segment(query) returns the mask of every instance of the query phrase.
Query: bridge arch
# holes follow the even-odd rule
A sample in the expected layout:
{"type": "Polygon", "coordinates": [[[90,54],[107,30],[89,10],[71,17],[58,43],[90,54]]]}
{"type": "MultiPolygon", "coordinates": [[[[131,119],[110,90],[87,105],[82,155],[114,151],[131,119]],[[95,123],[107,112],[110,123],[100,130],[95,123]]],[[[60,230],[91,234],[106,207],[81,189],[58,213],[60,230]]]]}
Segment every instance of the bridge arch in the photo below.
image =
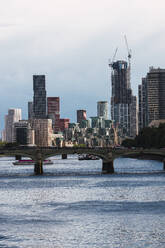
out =
{"type": "Polygon", "coordinates": [[[114,149],[107,147],[82,147],[84,148],[78,147],[35,147],[20,146],[16,147],[0,147],[0,155],[9,156],[21,155],[22,156],[29,157],[36,162],[34,168],[35,174],[42,174],[43,172],[43,160],[52,156],[60,155],[65,154],[89,154],[97,156],[102,159],[102,172],[105,173],[114,173],[114,171],[113,160],[119,157],[130,157],[135,156],[133,157],[144,156],[148,156],[151,158],[152,156],[156,156],[158,161],[161,158],[164,163],[164,169],[165,167],[165,159],[164,161],[165,153],[165,148],[164,150],[158,149],[134,149],[136,150],[130,149],[114,149]]]}

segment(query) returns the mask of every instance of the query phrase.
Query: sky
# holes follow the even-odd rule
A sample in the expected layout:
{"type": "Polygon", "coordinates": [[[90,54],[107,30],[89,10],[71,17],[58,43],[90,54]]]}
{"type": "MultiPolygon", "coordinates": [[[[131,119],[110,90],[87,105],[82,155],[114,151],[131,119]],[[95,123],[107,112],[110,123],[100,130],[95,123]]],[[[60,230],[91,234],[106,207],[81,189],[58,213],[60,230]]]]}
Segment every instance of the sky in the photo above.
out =
{"type": "Polygon", "coordinates": [[[112,59],[115,51],[118,46],[118,49],[115,60],[127,60],[127,50],[124,38],[126,34],[129,48],[132,50],[131,67],[131,86],[135,96],[138,92],[138,86],[141,82],[141,78],[146,76],[150,66],[165,68],[165,13],[164,15],[165,4],[164,0],[84,0],[6,0],[1,2],[0,15],[0,85],[1,92],[0,99],[0,131],[4,126],[4,115],[7,114],[9,108],[21,108],[24,120],[27,118],[27,102],[33,100],[33,75],[46,75],[46,84],[47,96],[60,96],[60,106],[61,118],[70,118],[71,122],[76,122],[76,109],[87,109],[87,118],[97,115],[97,101],[110,101],[111,82],[110,78],[111,72],[107,62],[112,59]]]}

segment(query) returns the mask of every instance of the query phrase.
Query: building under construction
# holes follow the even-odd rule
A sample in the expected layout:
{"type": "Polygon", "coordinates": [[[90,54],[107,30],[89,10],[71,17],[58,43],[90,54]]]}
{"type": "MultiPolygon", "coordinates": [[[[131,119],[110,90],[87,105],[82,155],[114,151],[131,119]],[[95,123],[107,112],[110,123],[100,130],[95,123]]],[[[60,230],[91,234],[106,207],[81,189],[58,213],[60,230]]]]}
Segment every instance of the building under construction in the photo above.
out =
{"type": "Polygon", "coordinates": [[[137,133],[137,105],[136,96],[133,96],[130,81],[130,62],[128,65],[127,61],[119,60],[120,61],[113,62],[109,64],[112,69],[111,76],[112,89],[111,94],[111,117],[114,123],[115,127],[119,127],[124,130],[123,131],[124,136],[126,136],[135,137],[137,133]]]}

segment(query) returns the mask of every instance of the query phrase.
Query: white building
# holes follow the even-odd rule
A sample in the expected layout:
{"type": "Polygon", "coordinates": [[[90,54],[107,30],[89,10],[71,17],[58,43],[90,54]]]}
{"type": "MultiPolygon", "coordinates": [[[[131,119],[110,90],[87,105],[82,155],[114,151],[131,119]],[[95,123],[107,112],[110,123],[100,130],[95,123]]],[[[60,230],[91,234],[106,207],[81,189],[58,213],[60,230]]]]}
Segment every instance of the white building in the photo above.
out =
{"type": "Polygon", "coordinates": [[[16,121],[17,122],[22,119],[22,110],[20,109],[16,109],[12,108],[14,109],[9,109],[8,111],[8,115],[5,116],[5,123],[4,138],[5,140],[3,141],[9,142],[7,143],[13,142],[14,133],[14,129],[13,125],[16,121]]]}

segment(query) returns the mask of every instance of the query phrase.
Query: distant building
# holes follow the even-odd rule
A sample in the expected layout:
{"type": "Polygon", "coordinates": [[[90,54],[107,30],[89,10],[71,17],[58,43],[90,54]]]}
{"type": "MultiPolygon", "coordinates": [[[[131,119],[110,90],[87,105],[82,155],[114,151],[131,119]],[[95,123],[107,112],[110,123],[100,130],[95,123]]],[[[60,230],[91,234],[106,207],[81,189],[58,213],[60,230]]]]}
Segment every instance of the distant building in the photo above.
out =
{"type": "Polygon", "coordinates": [[[33,78],[33,89],[34,93],[33,100],[33,114],[34,114],[33,118],[42,119],[46,119],[46,98],[45,81],[45,75],[34,75],[33,78]]]}
{"type": "Polygon", "coordinates": [[[161,119],[163,120],[154,120],[150,122],[149,127],[154,127],[158,128],[160,124],[165,124],[165,119],[161,119]]]}
{"type": "Polygon", "coordinates": [[[34,129],[33,131],[32,129],[29,122],[26,120],[20,120],[19,122],[15,122],[14,125],[14,134],[13,141],[16,142],[21,145],[34,145],[35,143],[34,129]]]}
{"type": "Polygon", "coordinates": [[[35,144],[38,146],[51,146],[52,144],[52,133],[53,135],[52,126],[52,120],[50,119],[31,119],[30,122],[32,128],[35,132],[35,144]]]}
{"type": "Polygon", "coordinates": [[[130,83],[130,64],[129,64],[125,61],[117,61],[110,64],[110,65],[112,69],[111,78],[112,85],[111,100],[111,117],[115,127],[119,127],[123,129],[123,132],[125,136],[136,136],[137,132],[137,110],[135,102],[135,98],[132,94],[132,91],[130,83]],[[133,133],[131,126],[133,125],[135,129],[133,133]]]}
{"type": "Polygon", "coordinates": [[[148,74],[146,79],[147,81],[147,119],[148,125],[152,120],[156,120],[165,119],[165,69],[159,69],[161,68],[156,69],[154,68],[150,68],[150,70],[148,74]]]}
{"type": "Polygon", "coordinates": [[[91,121],[91,127],[94,128],[104,128],[105,126],[105,120],[101,117],[95,116],[97,117],[90,117],[91,121]]]}
{"type": "Polygon", "coordinates": [[[100,124],[99,125],[100,121],[99,117],[95,116],[94,117],[90,117],[91,121],[91,128],[99,128],[100,124]]]}
{"type": "Polygon", "coordinates": [[[8,111],[8,115],[5,116],[5,126],[4,135],[5,141],[9,143],[12,142],[13,142],[14,131],[13,126],[14,123],[17,122],[22,119],[22,113],[21,109],[16,109],[12,108],[14,109],[9,109],[8,111]]]}
{"type": "Polygon", "coordinates": [[[64,119],[60,119],[59,122],[60,131],[63,132],[66,130],[64,129],[68,129],[70,120],[66,118],[64,119]]]}
{"type": "Polygon", "coordinates": [[[2,130],[1,135],[2,142],[5,142],[6,140],[6,135],[5,130],[6,129],[2,130]]]}
{"type": "Polygon", "coordinates": [[[28,119],[32,119],[34,115],[33,112],[33,102],[28,102],[28,119]]]}
{"type": "Polygon", "coordinates": [[[103,119],[108,119],[108,102],[106,101],[98,101],[97,104],[97,116],[100,117],[105,118],[103,119]]]}
{"type": "Polygon", "coordinates": [[[82,121],[87,119],[86,112],[86,110],[77,110],[77,123],[81,123],[82,121]]]}
{"type": "Polygon", "coordinates": [[[60,128],[59,126],[60,112],[60,98],[58,97],[47,97],[47,108],[48,118],[51,119],[52,119],[52,123],[53,131],[58,132],[60,128]]]}
{"type": "Polygon", "coordinates": [[[142,84],[138,86],[138,97],[139,101],[138,105],[139,103],[138,110],[139,108],[138,117],[138,129],[140,130],[146,126],[147,126],[147,83],[146,78],[142,78],[142,84]]]}
{"type": "Polygon", "coordinates": [[[151,67],[148,72],[146,78],[142,78],[142,83],[139,87],[139,93],[138,91],[139,99],[139,129],[149,125],[152,121],[159,120],[164,120],[165,118],[165,69],[158,68],[156,69],[152,67],[151,67]]]}
{"type": "Polygon", "coordinates": [[[132,96],[132,98],[130,106],[130,135],[131,137],[135,137],[138,133],[138,110],[137,112],[138,107],[137,98],[136,96],[132,96]]]}

